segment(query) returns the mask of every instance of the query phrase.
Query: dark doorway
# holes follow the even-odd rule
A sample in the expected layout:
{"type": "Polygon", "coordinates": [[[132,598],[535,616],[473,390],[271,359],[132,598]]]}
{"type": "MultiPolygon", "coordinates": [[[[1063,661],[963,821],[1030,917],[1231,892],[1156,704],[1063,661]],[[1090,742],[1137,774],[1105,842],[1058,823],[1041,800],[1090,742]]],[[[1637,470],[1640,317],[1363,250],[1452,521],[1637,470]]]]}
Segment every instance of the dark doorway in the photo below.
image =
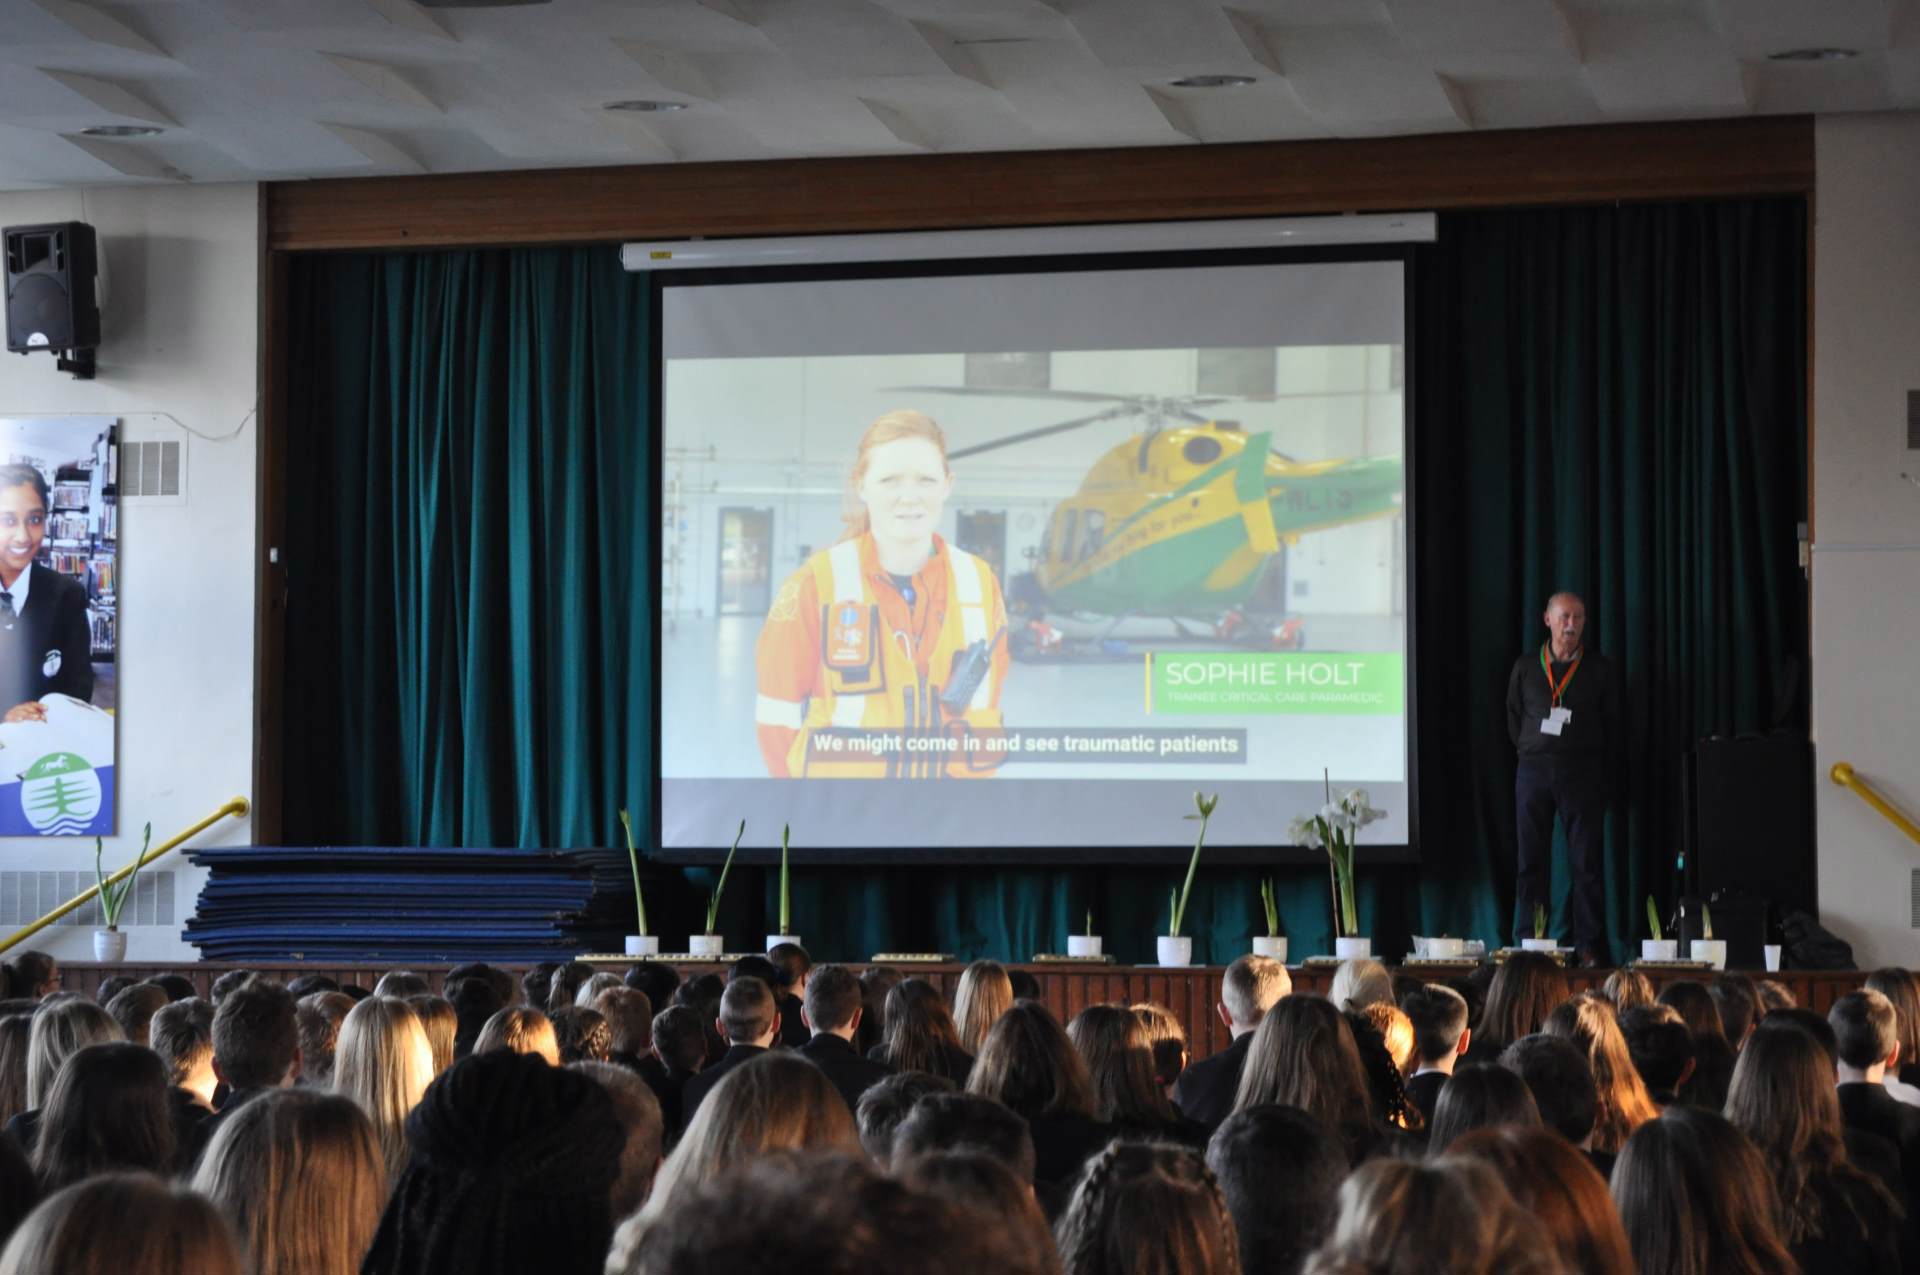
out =
{"type": "Polygon", "coordinates": [[[957,516],[956,542],[961,548],[982,558],[993,571],[996,579],[1005,580],[1006,516],[1003,511],[961,511],[957,516]]]}
{"type": "Polygon", "coordinates": [[[719,545],[717,614],[764,615],[770,606],[773,511],[769,508],[724,507],[719,511],[719,545]]]}

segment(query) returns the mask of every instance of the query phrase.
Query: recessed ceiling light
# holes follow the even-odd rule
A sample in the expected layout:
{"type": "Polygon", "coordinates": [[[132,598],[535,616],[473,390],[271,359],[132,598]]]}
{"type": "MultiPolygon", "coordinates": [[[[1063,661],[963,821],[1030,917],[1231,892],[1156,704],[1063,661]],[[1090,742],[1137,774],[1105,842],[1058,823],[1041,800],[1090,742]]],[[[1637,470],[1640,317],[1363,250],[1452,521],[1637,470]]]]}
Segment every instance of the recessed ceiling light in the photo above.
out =
{"type": "Polygon", "coordinates": [[[94,137],[124,139],[149,137],[161,134],[165,130],[152,126],[124,125],[97,125],[80,130],[82,135],[94,137]]]}
{"type": "Polygon", "coordinates": [[[677,112],[687,109],[687,103],[669,100],[636,99],[617,101],[605,104],[603,110],[645,113],[677,112]]]}
{"type": "Polygon", "coordinates": [[[1807,62],[1848,60],[1859,56],[1858,50],[1838,47],[1812,47],[1787,50],[1768,55],[1768,60],[1786,62],[1807,62]]]}
{"type": "Polygon", "coordinates": [[[1251,76],[1232,74],[1203,74],[1183,77],[1170,81],[1173,87],[1207,89],[1243,87],[1256,83],[1255,78],[1251,76]]]}

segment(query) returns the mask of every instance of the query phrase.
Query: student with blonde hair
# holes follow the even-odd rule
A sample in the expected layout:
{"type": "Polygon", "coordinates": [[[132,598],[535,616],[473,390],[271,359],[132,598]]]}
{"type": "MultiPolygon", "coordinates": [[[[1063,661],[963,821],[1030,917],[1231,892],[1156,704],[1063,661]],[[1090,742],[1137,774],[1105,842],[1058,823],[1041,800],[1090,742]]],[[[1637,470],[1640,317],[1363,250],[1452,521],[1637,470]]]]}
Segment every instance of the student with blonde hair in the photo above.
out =
{"type": "Polygon", "coordinates": [[[1374,1003],[1392,1004],[1394,1000],[1391,976],[1383,964],[1370,958],[1357,958],[1341,962],[1335,972],[1327,998],[1342,1012],[1359,1012],[1374,1003]]]}
{"type": "Polygon", "coordinates": [[[231,1275],[243,1275],[243,1264],[232,1232],[213,1204],[200,1195],[147,1174],[107,1174],[75,1184],[47,1199],[26,1218],[0,1253],[0,1275],[231,1275]]]}
{"type": "Polygon", "coordinates": [[[560,1065],[558,1042],[551,1022],[542,1011],[523,1007],[510,1007],[501,1010],[488,1019],[475,1041],[472,1052],[478,1054],[497,1049],[505,1049],[515,1053],[536,1055],[555,1068],[560,1065]]]}
{"type": "Polygon", "coordinates": [[[988,960],[977,960],[968,965],[961,975],[954,996],[953,1013],[962,1049],[977,1055],[994,1023],[1012,1006],[1014,999],[1011,982],[1004,965],[988,960]]]}
{"type": "Polygon", "coordinates": [[[372,1124],[357,1103],[346,1097],[310,1089],[289,1089],[260,1096],[223,1123],[203,1153],[192,1184],[219,1207],[239,1236],[251,1275],[357,1275],[387,1200],[388,1175],[372,1124]]]}
{"type": "Polygon", "coordinates": [[[414,1010],[428,1039],[433,1058],[433,1072],[436,1076],[451,1065],[458,1022],[457,1015],[451,1002],[442,996],[431,994],[406,996],[406,1003],[414,1010]]]}
{"type": "Polygon", "coordinates": [[[1591,1141],[1592,1150],[1615,1156],[1638,1126],[1659,1116],[1659,1110],[1633,1062],[1611,1003],[1597,993],[1584,993],[1552,1010],[1545,1025],[1546,1033],[1570,1040],[1587,1055],[1596,1087],[1596,1116],[1591,1141]]]}
{"type": "Polygon", "coordinates": [[[26,1059],[25,1108],[7,1121],[5,1129],[29,1155],[36,1144],[42,1107],[46,1104],[60,1070],[69,1057],[90,1045],[122,1041],[124,1037],[118,1023],[93,1001],[74,996],[67,999],[45,1004],[31,1016],[26,1059]]]}
{"type": "Polygon", "coordinates": [[[396,1179],[406,1166],[409,1153],[404,1127],[406,1120],[434,1078],[432,1048],[415,1012],[400,998],[374,995],[361,1002],[348,1014],[342,1026],[335,1057],[334,1090],[356,1102],[370,1119],[389,1177],[396,1179]]]}

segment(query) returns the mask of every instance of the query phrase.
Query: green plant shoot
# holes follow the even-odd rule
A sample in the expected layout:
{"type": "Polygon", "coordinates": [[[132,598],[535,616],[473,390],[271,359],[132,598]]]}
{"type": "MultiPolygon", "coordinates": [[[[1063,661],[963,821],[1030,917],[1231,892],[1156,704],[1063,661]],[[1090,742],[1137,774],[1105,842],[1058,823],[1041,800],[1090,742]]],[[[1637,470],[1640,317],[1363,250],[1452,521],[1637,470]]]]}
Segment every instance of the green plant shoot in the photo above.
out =
{"type": "Polygon", "coordinates": [[[1197,813],[1184,818],[1199,820],[1200,827],[1185,879],[1181,889],[1173,894],[1171,922],[1169,937],[1180,936],[1181,927],[1198,863],[1204,844],[1208,821],[1217,805],[1218,793],[1209,798],[1197,791],[1193,794],[1197,813]]]}
{"type": "Polygon", "coordinates": [[[1534,938],[1538,940],[1548,938],[1548,914],[1545,904],[1537,902],[1534,911],[1534,938]]]}
{"type": "Polygon", "coordinates": [[[1279,919],[1274,882],[1272,878],[1262,880],[1260,890],[1261,898],[1267,924],[1269,937],[1279,937],[1279,919]]]}
{"type": "Polygon", "coordinates": [[[790,825],[783,825],[781,853],[781,863],[779,883],[779,933],[783,935],[790,933],[789,925],[790,917],[790,902],[788,860],[790,825]]]}
{"type": "Polygon", "coordinates": [[[712,936],[715,932],[719,904],[736,851],[744,833],[746,821],[742,820],[722,869],[714,890],[710,895],[706,915],[705,935],[712,936]]]}
{"type": "Polygon", "coordinates": [[[1657,905],[1653,895],[1648,895],[1646,902],[1646,909],[1652,941],[1657,942],[1663,941],[1663,933],[1657,905]]]}
{"type": "Polygon", "coordinates": [[[1701,910],[1702,922],[1702,939],[1710,941],[1714,938],[1709,908],[1703,903],[1701,910]]]}
{"type": "Polygon", "coordinates": [[[132,865],[132,869],[124,880],[116,885],[108,882],[102,863],[104,846],[102,838],[96,837],[96,877],[100,908],[106,928],[114,930],[126,901],[131,897],[139,870],[145,858],[151,838],[151,822],[144,829],[143,844],[132,865]]]}
{"type": "Polygon", "coordinates": [[[632,836],[629,814],[626,809],[620,809],[619,817],[623,830],[632,873],[637,919],[637,933],[641,936],[648,935],[648,925],[641,888],[638,857],[632,836]]]}
{"type": "Polygon", "coordinates": [[[1091,938],[1094,932],[1093,927],[1093,911],[1089,908],[1086,914],[1086,923],[1085,936],[1091,938]]]}

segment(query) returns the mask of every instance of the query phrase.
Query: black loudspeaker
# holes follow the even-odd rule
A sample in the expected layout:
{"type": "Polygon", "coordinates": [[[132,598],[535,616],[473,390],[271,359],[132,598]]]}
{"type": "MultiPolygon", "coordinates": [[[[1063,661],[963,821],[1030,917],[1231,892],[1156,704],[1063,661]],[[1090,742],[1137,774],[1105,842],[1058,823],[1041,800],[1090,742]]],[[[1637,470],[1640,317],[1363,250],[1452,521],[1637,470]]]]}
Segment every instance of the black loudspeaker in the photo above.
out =
{"type": "Polygon", "coordinates": [[[1766,927],[1766,904],[1776,916],[1798,909],[1818,915],[1814,847],[1814,760],[1810,742],[1805,737],[1783,736],[1702,740],[1691,756],[1689,827],[1692,835],[1695,890],[1709,900],[1716,937],[1756,942],[1746,930],[1766,927]],[[1759,904],[1758,918],[1737,906],[1743,902],[1759,904]]]}
{"type": "Polygon", "coordinates": [[[81,222],[5,228],[3,232],[6,262],[6,330],[8,351],[24,353],[43,350],[62,354],[92,350],[99,345],[100,317],[96,299],[97,243],[93,228],[81,222]]]}

